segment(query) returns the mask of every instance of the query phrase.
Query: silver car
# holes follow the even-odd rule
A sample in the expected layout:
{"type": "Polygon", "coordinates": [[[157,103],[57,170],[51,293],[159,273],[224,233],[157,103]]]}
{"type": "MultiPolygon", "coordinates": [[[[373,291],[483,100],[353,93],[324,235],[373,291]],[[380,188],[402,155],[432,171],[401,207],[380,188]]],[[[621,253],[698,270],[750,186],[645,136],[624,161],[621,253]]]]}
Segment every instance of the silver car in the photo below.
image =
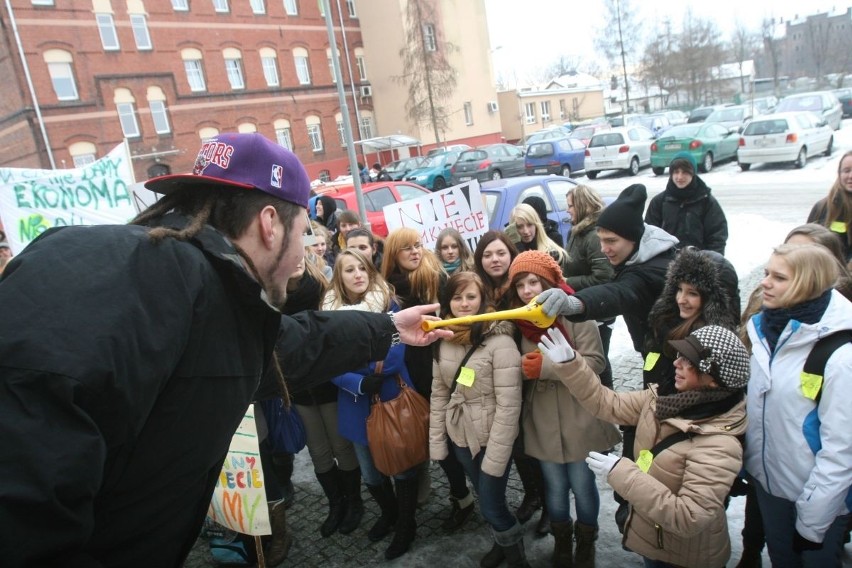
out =
{"type": "Polygon", "coordinates": [[[626,170],[631,175],[636,175],[641,167],[650,165],[651,155],[650,145],[655,141],[654,134],[647,128],[638,125],[618,128],[596,134],[591,138],[587,148],[584,163],[584,168],[588,179],[595,179],[599,171],[606,170],[626,170]]]}
{"type": "Polygon", "coordinates": [[[822,153],[828,157],[833,151],[833,132],[824,119],[810,112],[784,112],[760,116],[752,121],[745,129],[740,137],[737,157],[741,170],[748,171],[753,163],[791,162],[798,168],[804,168],[808,157],[822,153]]]}
{"type": "Polygon", "coordinates": [[[804,93],[784,97],[778,104],[774,110],[775,113],[786,112],[805,111],[809,111],[823,118],[830,127],[834,130],[839,130],[841,127],[842,113],[842,105],[834,94],[829,91],[816,91],[812,92],[804,93]]]}

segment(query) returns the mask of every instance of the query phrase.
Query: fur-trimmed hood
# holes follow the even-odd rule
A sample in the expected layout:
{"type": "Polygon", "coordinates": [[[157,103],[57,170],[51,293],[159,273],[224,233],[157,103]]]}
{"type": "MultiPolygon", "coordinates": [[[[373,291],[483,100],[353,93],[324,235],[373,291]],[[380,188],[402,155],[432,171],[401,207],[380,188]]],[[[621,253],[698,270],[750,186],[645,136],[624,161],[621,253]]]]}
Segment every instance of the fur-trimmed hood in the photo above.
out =
{"type": "Polygon", "coordinates": [[[681,251],[669,265],[663,290],[649,313],[651,328],[657,330],[661,327],[668,327],[679,320],[679,310],[676,303],[676,296],[679,283],[684,282],[694,286],[702,296],[704,321],[709,325],[719,325],[735,331],[739,320],[739,304],[738,279],[732,264],[721,255],[712,251],[701,251],[692,247],[687,247],[681,251]]]}
{"type": "Polygon", "coordinates": [[[508,320],[497,320],[492,322],[487,323],[483,332],[483,336],[486,337],[497,335],[507,335],[514,336],[515,330],[514,324],[508,320]]]}

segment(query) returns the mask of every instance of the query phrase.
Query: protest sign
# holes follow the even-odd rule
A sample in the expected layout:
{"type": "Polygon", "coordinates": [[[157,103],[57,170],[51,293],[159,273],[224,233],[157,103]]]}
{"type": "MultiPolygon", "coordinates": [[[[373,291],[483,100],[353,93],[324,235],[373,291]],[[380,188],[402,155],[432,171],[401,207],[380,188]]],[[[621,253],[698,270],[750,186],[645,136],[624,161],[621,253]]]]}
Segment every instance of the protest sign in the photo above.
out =
{"type": "Polygon", "coordinates": [[[389,231],[403,227],[415,228],[420,234],[423,245],[428,248],[434,248],[439,233],[446,228],[456,229],[474,250],[479,237],[489,229],[489,221],[485,212],[478,182],[474,180],[439,191],[434,192],[419,198],[388,205],[382,208],[389,231]]]}
{"type": "Polygon", "coordinates": [[[120,144],[100,160],[76,169],[50,170],[15,168],[0,168],[0,214],[10,246],[16,254],[40,234],[51,227],[75,225],[125,224],[137,214],[129,187],[134,182],[133,171],[125,144],[120,144]]]}
{"type": "Polygon", "coordinates": [[[260,460],[258,439],[254,415],[254,405],[250,405],[233,437],[208,510],[208,515],[213,521],[240,533],[252,535],[267,535],[271,533],[263,476],[260,460]]]}

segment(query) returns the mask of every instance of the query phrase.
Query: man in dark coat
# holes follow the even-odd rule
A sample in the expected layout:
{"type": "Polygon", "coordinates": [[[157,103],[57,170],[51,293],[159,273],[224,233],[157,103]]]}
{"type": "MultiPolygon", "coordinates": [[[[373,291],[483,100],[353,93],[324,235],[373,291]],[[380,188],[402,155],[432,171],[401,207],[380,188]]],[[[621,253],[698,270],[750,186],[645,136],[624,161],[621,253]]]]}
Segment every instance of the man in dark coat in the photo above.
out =
{"type": "Polygon", "coordinates": [[[689,152],[678,152],[669,166],[670,176],[665,190],[651,199],[645,218],[645,223],[659,227],[680,240],[680,247],[693,246],[702,250],[711,250],[723,255],[728,237],[728,230],[726,218],[721,206],[711,192],[710,188],[695,173],[695,160],[689,152]]]}
{"type": "Polygon", "coordinates": [[[283,317],[278,310],[286,298],[286,281],[303,256],[309,181],[296,155],[257,134],[223,134],[204,142],[192,173],[152,179],[145,186],[165,196],[128,225],[48,229],[9,264],[0,282],[0,428],[0,479],[0,548],[4,567],[44,566],[181,567],[200,530],[231,439],[250,402],[258,397],[283,395],[281,372],[267,374],[279,332],[289,337],[287,376],[296,388],[311,385],[371,360],[383,358],[394,340],[424,345],[437,336],[416,331],[428,306],[393,315],[344,312],[283,317]],[[326,348],[335,348],[335,357],[323,357],[326,348]]]}

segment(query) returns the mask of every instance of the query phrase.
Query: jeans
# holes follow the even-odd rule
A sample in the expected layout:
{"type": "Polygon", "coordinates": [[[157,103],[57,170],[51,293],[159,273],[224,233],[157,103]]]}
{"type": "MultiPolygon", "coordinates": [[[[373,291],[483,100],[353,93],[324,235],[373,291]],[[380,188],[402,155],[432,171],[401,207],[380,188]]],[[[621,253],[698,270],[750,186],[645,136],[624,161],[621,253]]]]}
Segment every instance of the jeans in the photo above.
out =
{"type": "MultiPolygon", "coordinates": [[[[362,477],[366,485],[375,487],[382,485],[386,476],[376,469],[371,453],[368,446],[352,442],[360,468],[362,477]]],[[[413,478],[417,472],[417,467],[412,468],[394,476],[393,479],[403,480],[413,478]]]]}
{"type": "Polygon", "coordinates": [[[548,512],[552,521],[557,522],[571,521],[570,502],[570,492],[574,493],[577,521],[585,525],[596,526],[600,507],[600,500],[594,473],[589,468],[585,461],[565,463],[559,463],[540,461],[545,483],[545,495],[548,512]]]}
{"type": "Polygon", "coordinates": [[[509,510],[506,499],[506,490],[509,474],[508,463],[502,476],[496,477],[481,472],[481,464],[485,454],[485,447],[481,448],[476,457],[472,457],[470,450],[456,445],[450,441],[452,449],[468,476],[479,498],[481,514],[495,532],[505,532],[517,524],[516,518],[509,510]]]}
{"type": "Polygon", "coordinates": [[[838,516],[830,526],[824,537],[822,549],[795,554],[792,547],[797,515],[795,503],[782,498],[773,496],[766,492],[758,482],[754,482],[764,526],[767,546],[773,568],[840,568],[843,554],[845,531],[850,519],[850,514],[838,516]]]}

